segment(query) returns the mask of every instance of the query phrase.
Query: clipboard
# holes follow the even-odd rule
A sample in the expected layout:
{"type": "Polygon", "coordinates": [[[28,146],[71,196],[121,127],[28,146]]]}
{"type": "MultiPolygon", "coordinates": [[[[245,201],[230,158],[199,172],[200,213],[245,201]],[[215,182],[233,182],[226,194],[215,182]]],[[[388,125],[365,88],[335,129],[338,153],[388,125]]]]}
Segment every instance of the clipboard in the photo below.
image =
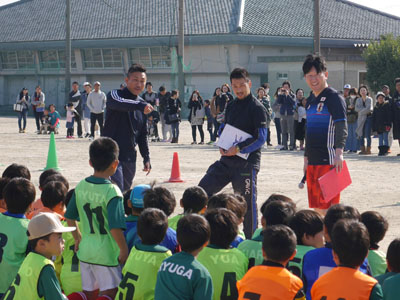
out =
{"type": "MultiPolygon", "coordinates": [[[[225,150],[227,150],[231,147],[238,144],[243,141],[247,139],[252,137],[251,135],[237,128],[236,128],[229,124],[226,124],[223,130],[221,135],[216,144],[219,147],[225,150]]],[[[243,159],[247,160],[249,153],[244,154],[242,153],[237,153],[236,156],[238,156],[242,158],[243,159]]]]}
{"type": "Polygon", "coordinates": [[[320,177],[318,180],[323,196],[323,201],[328,202],[335,197],[342,191],[349,186],[352,182],[346,161],[343,161],[343,168],[341,172],[337,173],[335,167],[327,173],[320,177]]]}

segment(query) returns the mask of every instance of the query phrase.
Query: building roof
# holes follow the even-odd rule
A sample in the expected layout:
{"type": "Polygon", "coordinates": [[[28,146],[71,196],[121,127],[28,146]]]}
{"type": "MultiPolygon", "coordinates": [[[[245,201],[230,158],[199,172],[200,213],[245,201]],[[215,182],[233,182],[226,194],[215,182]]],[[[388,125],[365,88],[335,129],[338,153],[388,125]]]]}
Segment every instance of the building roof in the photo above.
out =
{"type": "MultiPolygon", "coordinates": [[[[240,36],[246,35],[280,37],[311,37],[313,33],[313,0],[288,0],[282,1],[266,0],[185,0],[185,34],[191,36],[235,35],[240,36]],[[245,9],[241,11],[242,1],[245,9]]],[[[90,40],[128,38],[169,37],[177,35],[178,0],[99,0],[95,1],[83,0],[71,0],[71,39],[76,40],[90,40]]],[[[0,43],[51,41],[61,41],[65,39],[65,0],[23,0],[0,8],[0,43]]],[[[400,36],[400,18],[393,16],[343,0],[321,0],[321,38],[332,39],[366,40],[377,39],[383,34],[392,33],[396,36],[400,36]]]]}

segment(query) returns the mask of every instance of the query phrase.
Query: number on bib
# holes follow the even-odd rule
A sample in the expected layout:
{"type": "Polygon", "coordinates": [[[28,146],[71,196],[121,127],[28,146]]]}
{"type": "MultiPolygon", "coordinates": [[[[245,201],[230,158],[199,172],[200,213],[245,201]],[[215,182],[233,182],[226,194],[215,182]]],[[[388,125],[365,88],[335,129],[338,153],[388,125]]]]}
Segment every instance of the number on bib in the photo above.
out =
{"type": "Polygon", "coordinates": [[[250,292],[246,292],[243,297],[245,298],[243,299],[254,300],[258,300],[262,297],[260,296],[262,295],[254,293],[250,292]]]}
{"type": "Polygon", "coordinates": [[[14,281],[2,299],[7,300],[13,300],[16,292],[16,286],[19,286],[20,282],[20,276],[21,275],[17,274],[15,279],[14,281]]]}
{"type": "Polygon", "coordinates": [[[0,234],[0,263],[1,263],[3,258],[4,250],[3,248],[6,246],[8,239],[8,238],[5,234],[1,233],[0,234]]]}
{"type": "Polygon", "coordinates": [[[236,274],[233,272],[226,272],[224,275],[223,283],[220,298],[222,300],[226,300],[237,299],[238,297],[238,293],[236,285],[236,274]]]}
{"type": "Polygon", "coordinates": [[[105,228],[105,219],[102,213],[102,208],[103,207],[99,206],[93,209],[90,208],[90,204],[86,203],[83,207],[88,219],[90,228],[90,233],[94,235],[95,232],[93,224],[93,212],[96,216],[97,221],[99,224],[99,230],[100,234],[107,234],[107,232],[105,228]]]}
{"type": "Polygon", "coordinates": [[[138,275],[133,274],[129,272],[127,272],[123,278],[119,286],[120,289],[124,290],[126,289],[127,290],[125,294],[125,296],[121,293],[119,294],[119,298],[118,300],[130,299],[134,299],[133,298],[135,290],[135,287],[132,281],[137,281],[138,279],[138,275]]]}

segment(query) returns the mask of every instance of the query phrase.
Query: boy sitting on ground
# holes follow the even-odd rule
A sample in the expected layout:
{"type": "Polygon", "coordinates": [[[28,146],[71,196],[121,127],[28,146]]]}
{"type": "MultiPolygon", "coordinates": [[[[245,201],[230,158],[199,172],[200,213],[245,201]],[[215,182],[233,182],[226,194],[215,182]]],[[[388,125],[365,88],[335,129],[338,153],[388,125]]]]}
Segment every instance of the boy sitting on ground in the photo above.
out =
{"type": "Polygon", "coordinates": [[[30,181],[24,178],[14,178],[4,187],[3,194],[7,208],[6,212],[0,214],[0,243],[1,247],[0,264],[0,298],[6,291],[17,274],[18,270],[26,256],[27,252],[28,238],[26,234],[29,221],[25,218],[25,214],[35,199],[35,187],[30,181]]]}
{"type": "Polygon", "coordinates": [[[379,213],[375,211],[368,211],[361,214],[361,221],[366,227],[369,233],[370,241],[370,246],[368,256],[368,260],[371,270],[372,276],[376,277],[385,273],[387,269],[386,259],[384,252],[380,251],[378,243],[382,241],[388,229],[389,224],[385,218],[379,213]]]}
{"type": "Polygon", "coordinates": [[[247,258],[241,251],[236,248],[232,248],[230,245],[237,235],[238,227],[238,221],[234,213],[224,208],[207,210],[205,217],[210,224],[211,232],[210,243],[202,250],[198,256],[198,261],[207,268],[211,275],[213,283],[214,291],[213,300],[224,299],[237,299],[238,295],[236,287],[236,281],[242,279],[248,269],[249,262],[247,258]]]}
{"type": "Polygon", "coordinates": [[[237,284],[239,295],[239,299],[300,299],[304,300],[303,284],[300,278],[294,275],[285,268],[286,264],[296,255],[296,237],[293,231],[288,227],[284,225],[273,225],[268,227],[263,232],[263,238],[262,247],[263,255],[265,260],[262,265],[256,266],[250,269],[243,278],[237,284]]]}
{"type": "Polygon", "coordinates": [[[64,245],[64,241],[62,238],[62,232],[70,232],[76,229],[73,227],[64,227],[56,216],[50,213],[40,213],[30,221],[28,227],[28,237],[30,247],[33,251],[28,254],[24,260],[12,284],[5,294],[3,299],[40,299],[65,300],[65,296],[62,294],[60,285],[55,272],[53,263],[51,257],[61,255],[64,245]]]}
{"type": "Polygon", "coordinates": [[[311,291],[311,299],[367,299],[374,300],[383,299],[382,290],[376,279],[363,273],[358,270],[363,263],[368,254],[368,250],[370,245],[369,235],[365,225],[356,220],[350,219],[342,219],[335,224],[331,234],[333,252],[333,256],[337,267],[320,277],[314,284],[311,291]]]}
{"type": "Polygon", "coordinates": [[[157,277],[157,272],[164,260],[172,255],[168,249],[158,244],[164,239],[168,226],[167,218],[163,211],[155,208],[148,208],[143,211],[138,219],[137,228],[138,235],[140,236],[141,242],[137,244],[132,248],[127,261],[123,269],[123,278],[119,286],[119,290],[115,299],[125,300],[140,299],[153,299],[157,277]],[[130,288],[132,285],[134,289],[130,288]]]}
{"type": "Polygon", "coordinates": [[[397,299],[398,295],[400,295],[400,284],[399,280],[400,276],[400,240],[399,238],[392,241],[388,247],[386,261],[387,259],[387,266],[388,272],[382,275],[376,277],[383,289],[384,296],[389,300],[397,299]],[[394,277],[398,278],[392,281],[388,279],[394,277]],[[396,296],[391,298],[389,295],[396,296]],[[387,285],[386,280],[389,280],[387,285]]]}
{"type": "Polygon", "coordinates": [[[183,214],[179,214],[169,219],[168,222],[169,227],[175,230],[178,222],[184,215],[192,213],[200,214],[200,215],[204,214],[206,207],[207,207],[208,197],[204,189],[198,186],[194,186],[186,189],[183,194],[182,198],[180,201],[180,205],[184,210],[183,214]]]}
{"type": "Polygon", "coordinates": [[[302,278],[302,272],[303,260],[304,256],[307,252],[316,248],[324,247],[325,242],[324,237],[323,224],[323,220],[322,216],[318,213],[312,210],[299,210],[293,217],[290,221],[289,226],[295,233],[297,238],[296,256],[290,261],[288,265],[288,269],[294,274],[301,278],[302,278]]]}
{"type": "Polygon", "coordinates": [[[211,300],[213,295],[213,289],[212,280],[209,272],[202,264],[197,261],[196,257],[208,243],[210,236],[210,227],[206,219],[200,215],[190,214],[183,217],[178,221],[177,232],[177,236],[182,252],[173,255],[163,261],[158,272],[155,293],[155,300],[211,300]]]}

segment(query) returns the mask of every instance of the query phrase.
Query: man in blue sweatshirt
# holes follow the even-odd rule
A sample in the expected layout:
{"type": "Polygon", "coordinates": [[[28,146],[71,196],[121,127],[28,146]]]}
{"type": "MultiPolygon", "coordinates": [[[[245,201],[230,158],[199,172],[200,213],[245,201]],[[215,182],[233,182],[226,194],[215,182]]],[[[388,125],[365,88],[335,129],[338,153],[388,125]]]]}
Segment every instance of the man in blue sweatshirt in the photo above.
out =
{"type": "Polygon", "coordinates": [[[119,164],[116,172],[111,178],[119,187],[123,192],[130,189],[136,172],[136,145],[139,145],[139,149],[142,156],[144,165],[143,170],[149,174],[151,169],[150,158],[147,137],[147,120],[146,115],[153,111],[153,107],[142,99],[139,95],[143,92],[147,78],[145,67],[139,64],[133,64],[130,68],[125,79],[126,87],[121,90],[113,90],[107,95],[106,112],[106,118],[103,132],[103,136],[109,137],[116,141],[119,147],[119,164]]]}

